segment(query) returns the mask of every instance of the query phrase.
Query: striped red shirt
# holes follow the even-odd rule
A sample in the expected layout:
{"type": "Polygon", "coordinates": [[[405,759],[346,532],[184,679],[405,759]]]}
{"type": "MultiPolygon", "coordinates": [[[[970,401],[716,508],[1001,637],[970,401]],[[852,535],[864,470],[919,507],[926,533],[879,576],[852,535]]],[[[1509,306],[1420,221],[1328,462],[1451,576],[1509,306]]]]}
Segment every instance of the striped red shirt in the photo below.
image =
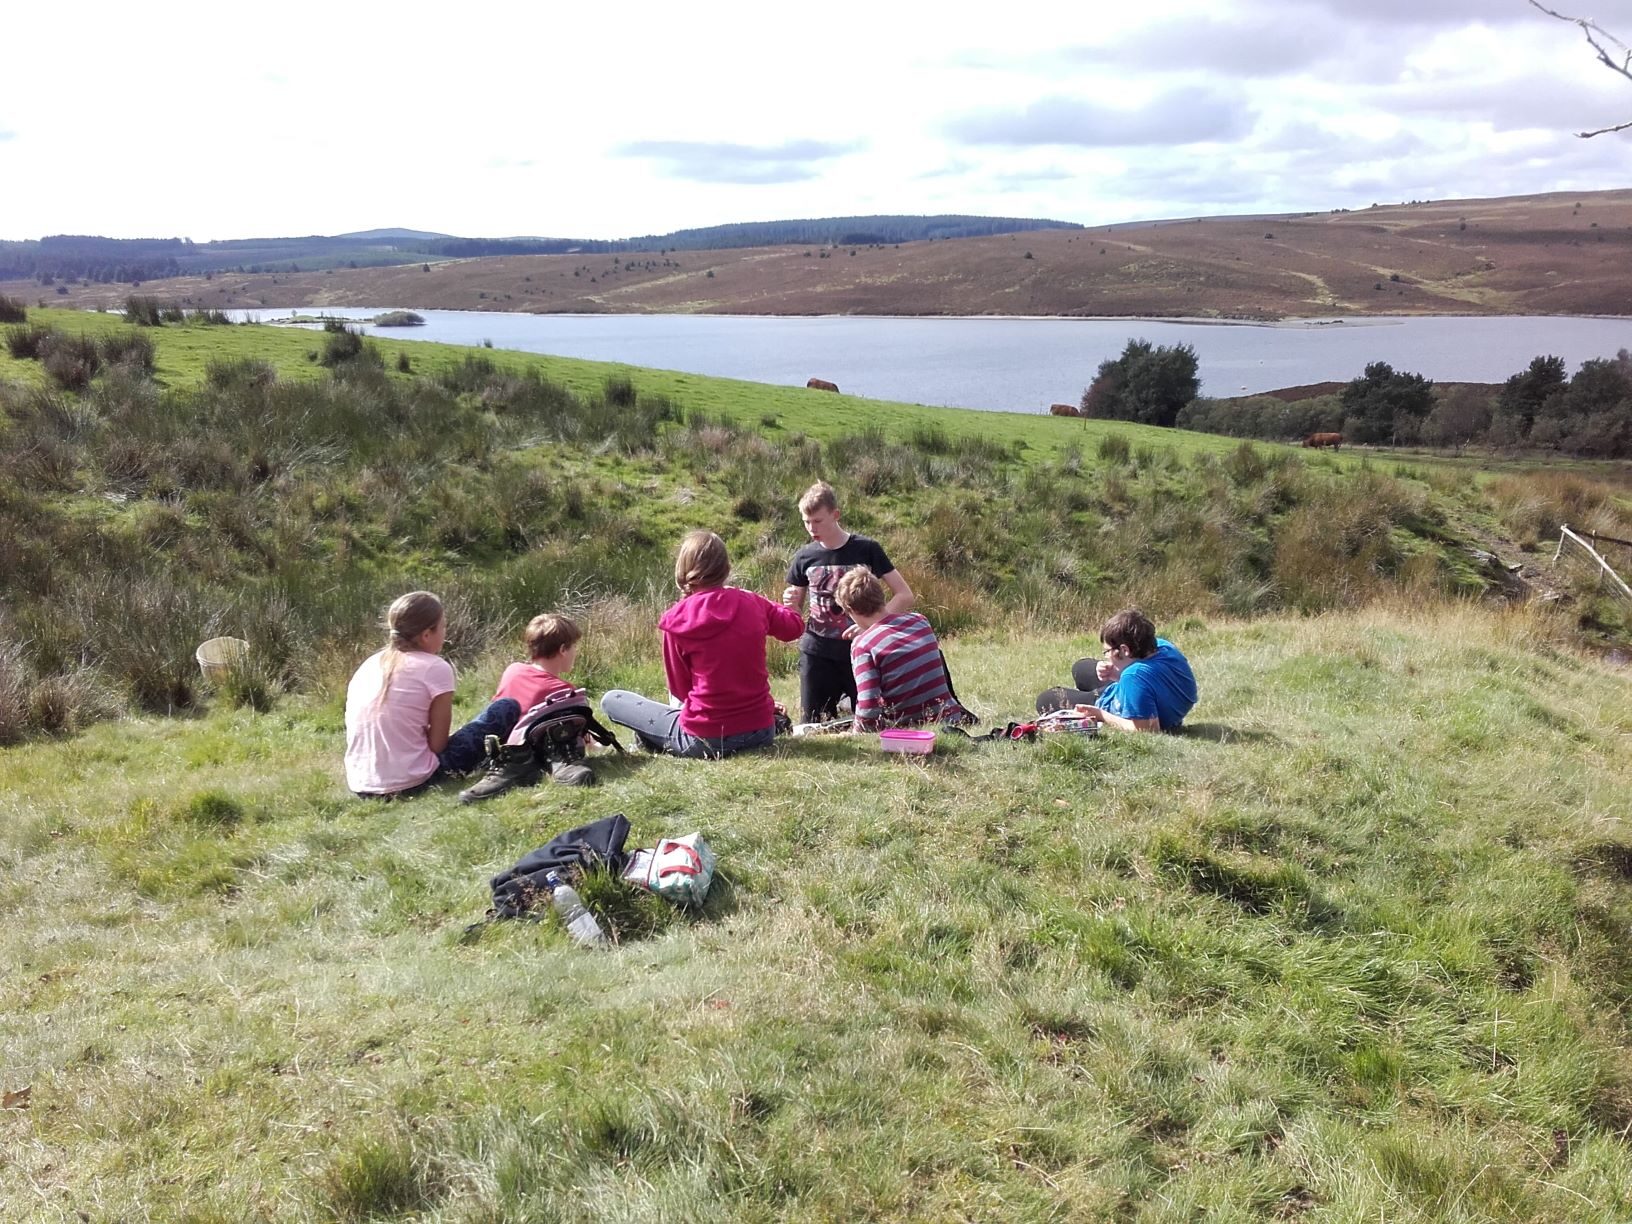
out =
{"type": "Polygon", "coordinates": [[[857,686],[855,726],[862,731],[921,722],[961,719],[968,716],[951,693],[947,672],[936,635],[926,618],[915,611],[887,616],[851,641],[851,662],[857,686]]]}

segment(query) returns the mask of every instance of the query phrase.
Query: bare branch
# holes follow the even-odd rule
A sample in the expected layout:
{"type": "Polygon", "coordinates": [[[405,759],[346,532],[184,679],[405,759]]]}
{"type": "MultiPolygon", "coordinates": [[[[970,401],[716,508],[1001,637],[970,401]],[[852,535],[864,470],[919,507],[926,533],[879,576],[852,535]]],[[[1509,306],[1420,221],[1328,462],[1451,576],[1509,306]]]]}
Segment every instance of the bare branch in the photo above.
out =
{"type": "MultiPolygon", "coordinates": [[[[1632,81],[1632,48],[1592,20],[1563,14],[1535,0],[1528,0],[1529,4],[1541,12],[1558,20],[1578,26],[1600,62],[1611,70],[1632,81]],[[1605,47],[1606,42],[1620,49],[1619,60],[1605,47]]],[[[1582,139],[1632,128],[1632,120],[1624,123],[1589,131],[1575,133],[1582,139]]]]}

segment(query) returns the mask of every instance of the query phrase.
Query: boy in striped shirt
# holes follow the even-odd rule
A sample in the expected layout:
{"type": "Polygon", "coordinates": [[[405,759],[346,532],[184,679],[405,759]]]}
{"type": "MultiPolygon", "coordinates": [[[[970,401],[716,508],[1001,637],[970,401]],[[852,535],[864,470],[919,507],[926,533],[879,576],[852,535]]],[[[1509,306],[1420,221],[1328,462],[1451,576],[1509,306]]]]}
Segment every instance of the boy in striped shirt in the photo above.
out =
{"type": "Polygon", "coordinates": [[[850,645],[852,666],[857,688],[853,730],[859,732],[933,722],[954,725],[978,721],[958,703],[936,635],[926,618],[917,612],[885,613],[888,594],[882,582],[865,566],[857,566],[841,577],[833,597],[853,621],[858,629],[850,645]]]}

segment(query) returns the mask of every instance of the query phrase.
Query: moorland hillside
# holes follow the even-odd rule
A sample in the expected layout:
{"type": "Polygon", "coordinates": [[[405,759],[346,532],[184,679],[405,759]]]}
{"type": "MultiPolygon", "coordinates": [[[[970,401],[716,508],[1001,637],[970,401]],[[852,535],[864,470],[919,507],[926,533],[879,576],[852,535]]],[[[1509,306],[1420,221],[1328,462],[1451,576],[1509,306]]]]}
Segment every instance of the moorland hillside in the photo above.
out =
{"type": "MultiPolygon", "coordinates": [[[[485,257],[393,267],[196,276],[149,282],[143,288],[197,307],[385,306],[547,312],[652,312],[805,315],[809,314],[1148,316],[1263,319],[1355,314],[1632,314],[1632,190],[1390,205],[1263,218],[1206,218],[940,241],[716,250],[485,257]]],[[[130,290],[129,284],[0,284],[0,292],[80,307],[115,307],[130,290]]]]}

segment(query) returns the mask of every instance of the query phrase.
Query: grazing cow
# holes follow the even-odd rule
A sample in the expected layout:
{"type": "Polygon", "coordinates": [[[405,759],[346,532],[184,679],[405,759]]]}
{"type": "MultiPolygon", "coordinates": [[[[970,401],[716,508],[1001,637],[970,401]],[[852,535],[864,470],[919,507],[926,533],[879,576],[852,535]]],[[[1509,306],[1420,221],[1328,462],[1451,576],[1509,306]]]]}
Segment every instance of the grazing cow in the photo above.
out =
{"type": "Polygon", "coordinates": [[[1342,434],[1335,432],[1317,432],[1309,435],[1302,441],[1302,446],[1306,448],[1321,448],[1330,447],[1335,451],[1339,449],[1343,440],[1342,434]]]}
{"type": "Polygon", "coordinates": [[[807,380],[806,388],[838,393],[839,389],[834,383],[823,379],[813,377],[807,380]]]}
{"type": "Polygon", "coordinates": [[[1059,403],[1055,403],[1050,406],[1050,411],[1051,415],[1060,416],[1070,416],[1074,417],[1080,415],[1078,410],[1074,405],[1059,403]]]}

